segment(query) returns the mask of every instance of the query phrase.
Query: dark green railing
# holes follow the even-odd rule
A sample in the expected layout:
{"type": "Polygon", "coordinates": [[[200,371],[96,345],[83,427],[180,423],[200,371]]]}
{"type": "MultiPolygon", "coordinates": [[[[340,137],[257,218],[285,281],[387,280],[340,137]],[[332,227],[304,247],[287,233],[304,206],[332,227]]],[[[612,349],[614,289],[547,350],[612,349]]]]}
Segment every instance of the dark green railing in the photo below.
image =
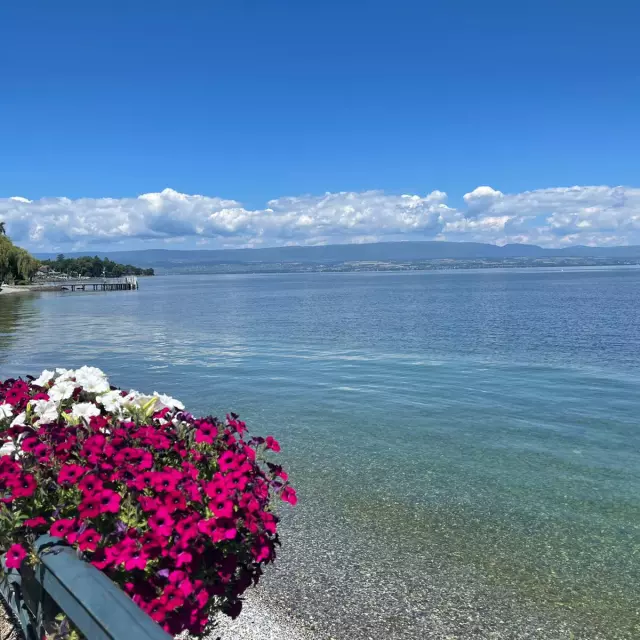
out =
{"type": "Polygon", "coordinates": [[[0,593],[19,622],[27,640],[40,640],[46,627],[58,612],[63,612],[84,637],[90,640],[168,640],[172,638],[144,612],[104,574],[78,557],[75,551],[61,543],[61,539],[43,536],[36,541],[36,549],[41,561],[34,569],[24,564],[22,571],[8,570],[3,562],[4,576],[0,581],[0,593]]]}

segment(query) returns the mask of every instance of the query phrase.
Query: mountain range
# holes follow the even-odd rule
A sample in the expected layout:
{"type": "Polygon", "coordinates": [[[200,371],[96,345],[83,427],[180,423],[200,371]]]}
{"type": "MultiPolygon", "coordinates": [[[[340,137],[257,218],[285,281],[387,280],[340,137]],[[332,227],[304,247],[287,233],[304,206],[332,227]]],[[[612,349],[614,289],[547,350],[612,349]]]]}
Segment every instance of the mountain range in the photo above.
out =
{"type": "MultiPolygon", "coordinates": [[[[431,260],[507,259],[514,258],[549,258],[558,257],[628,259],[640,258],[640,246],[589,247],[585,246],[574,246],[562,248],[547,248],[526,244],[508,244],[503,246],[469,242],[417,241],[360,244],[231,249],[215,250],[171,250],[159,249],[101,252],[89,251],[69,253],[66,257],[92,256],[107,257],[115,262],[170,271],[193,267],[204,268],[208,265],[233,264],[285,263],[318,264],[371,261],[378,262],[405,262],[431,260]]],[[[35,256],[42,259],[55,258],[56,254],[42,253],[35,256]]]]}

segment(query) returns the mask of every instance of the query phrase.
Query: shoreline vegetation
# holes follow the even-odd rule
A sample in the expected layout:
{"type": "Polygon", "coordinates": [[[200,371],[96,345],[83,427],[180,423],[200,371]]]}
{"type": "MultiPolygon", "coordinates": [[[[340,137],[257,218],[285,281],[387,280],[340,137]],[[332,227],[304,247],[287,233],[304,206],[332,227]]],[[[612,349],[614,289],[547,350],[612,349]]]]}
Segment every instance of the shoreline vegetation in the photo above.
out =
{"type": "Polygon", "coordinates": [[[127,264],[121,264],[111,260],[107,257],[102,259],[97,256],[66,257],[60,253],[55,259],[40,260],[40,272],[79,278],[92,278],[105,277],[110,278],[128,276],[154,276],[154,268],[142,268],[127,264]]]}
{"type": "Polygon", "coordinates": [[[39,260],[24,249],[14,244],[6,234],[5,222],[0,221],[0,295],[21,293],[62,290],[67,281],[77,279],[100,278],[118,278],[128,276],[154,276],[154,268],[142,268],[127,264],[120,264],[107,258],[102,259],[97,256],[91,257],[86,256],[67,258],[61,253],[54,259],[39,260]]]}

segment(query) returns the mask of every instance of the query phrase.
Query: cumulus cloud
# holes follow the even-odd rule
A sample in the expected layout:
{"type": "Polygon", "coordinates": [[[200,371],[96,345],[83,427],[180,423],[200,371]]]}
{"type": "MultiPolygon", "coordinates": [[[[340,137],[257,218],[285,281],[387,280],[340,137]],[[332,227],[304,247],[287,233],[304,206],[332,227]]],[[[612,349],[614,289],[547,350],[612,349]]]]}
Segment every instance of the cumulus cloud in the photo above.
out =
{"type": "Polygon", "coordinates": [[[640,188],[593,186],[544,189],[512,194],[504,193],[489,186],[479,186],[463,196],[460,207],[450,206],[446,192],[434,191],[426,195],[395,195],[377,191],[331,193],[277,198],[258,209],[247,208],[241,202],[212,196],[183,194],[171,189],[141,195],[135,198],[44,198],[34,201],[18,196],[0,199],[0,217],[15,240],[33,249],[43,250],[132,247],[158,246],[165,243],[178,243],[210,248],[254,246],[303,245],[413,239],[468,240],[499,243],[530,242],[546,246],[628,244],[640,243],[640,188]]]}

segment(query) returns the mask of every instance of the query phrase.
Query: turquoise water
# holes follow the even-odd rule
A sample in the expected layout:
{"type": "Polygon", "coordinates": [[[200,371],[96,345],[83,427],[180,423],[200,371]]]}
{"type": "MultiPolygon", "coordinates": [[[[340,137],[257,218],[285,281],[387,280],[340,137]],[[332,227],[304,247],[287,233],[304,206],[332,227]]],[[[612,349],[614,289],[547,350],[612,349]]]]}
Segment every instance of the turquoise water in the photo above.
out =
{"type": "MultiPolygon", "coordinates": [[[[433,632],[435,583],[443,626],[453,614],[442,601],[461,601],[465,580],[477,601],[509,601],[510,621],[501,610],[495,613],[499,636],[480,626],[474,637],[554,637],[548,631],[526,636],[517,624],[529,625],[532,614],[560,637],[640,638],[640,426],[640,270],[600,270],[323,274],[163,277],[142,280],[139,292],[0,296],[0,376],[41,371],[45,367],[91,364],[103,368],[118,386],[171,393],[199,413],[238,411],[256,431],[278,435],[302,500],[297,509],[285,515],[280,579],[288,596],[300,600],[293,613],[307,619],[314,610],[319,634],[330,627],[322,616],[352,616],[355,611],[370,610],[368,621],[359,625],[374,637],[424,637],[433,632]],[[308,575],[321,575],[322,589],[308,575]],[[344,580],[352,587],[340,592],[344,580]]],[[[481,617],[487,621],[493,617],[490,604],[481,617]]]]}

